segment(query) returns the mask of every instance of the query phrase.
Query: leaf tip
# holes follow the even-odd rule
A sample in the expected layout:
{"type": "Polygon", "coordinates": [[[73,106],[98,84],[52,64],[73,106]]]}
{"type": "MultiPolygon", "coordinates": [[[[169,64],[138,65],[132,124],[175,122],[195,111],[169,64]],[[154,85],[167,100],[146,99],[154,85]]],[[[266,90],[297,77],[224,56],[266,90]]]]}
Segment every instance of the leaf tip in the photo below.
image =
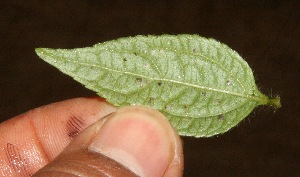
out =
{"type": "Polygon", "coordinates": [[[35,51],[38,56],[41,56],[43,54],[44,50],[44,48],[35,48],[35,51]]]}
{"type": "Polygon", "coordinates": [[[54,50],[50,48],[35,48],[35,51],[38,56],[42,59],[45,60],[45,57],[52,55],[55,50],[54,50]]]}

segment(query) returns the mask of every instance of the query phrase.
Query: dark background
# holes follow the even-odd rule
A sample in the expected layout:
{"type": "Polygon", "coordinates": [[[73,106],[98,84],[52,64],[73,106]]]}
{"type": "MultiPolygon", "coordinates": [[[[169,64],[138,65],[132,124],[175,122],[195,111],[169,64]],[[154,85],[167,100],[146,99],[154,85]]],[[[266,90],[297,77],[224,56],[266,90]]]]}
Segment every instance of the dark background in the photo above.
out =
{"type": "Polygon", "coordinates": [[[277,110],[267,107],[259,107],[235,128],[223,135],[211,138],[202,138],[198,139],[183,137],[185,149],[185,176],[300,176],[300,129],[299,102],[300,76],[299,67],[300,1],[162,1],[60,1],[0,1],[0,117],[2,121],[36,107],[46,104],[76,97],[87,96],[94,96],[95,94],[41,60],[34,54],[34,47],[68,48],[85,47],[101,42],[127,36],[133,36],[139,34],[178,34],[182,33],[197,34],[207,37],[211,37],[227,44],[242,55],[254,71],[257,83],[262,91],[269,95],[281,95],[283,107],[277,110]]]}

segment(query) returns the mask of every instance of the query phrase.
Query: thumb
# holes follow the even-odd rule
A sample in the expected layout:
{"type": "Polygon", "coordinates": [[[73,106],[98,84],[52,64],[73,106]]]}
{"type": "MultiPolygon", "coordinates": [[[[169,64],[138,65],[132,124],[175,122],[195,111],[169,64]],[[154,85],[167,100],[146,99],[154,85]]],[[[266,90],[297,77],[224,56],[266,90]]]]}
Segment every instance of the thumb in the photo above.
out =
{"type": "Polygon", "coordinates": [[[159,112],[148,107],[136,106],[132,106],[123,108],[114,113],[106,116],[90,126],[74,139],[59,156],[50,163],[40,170],[33,176],[54,176],[111,176],[141,176],[145,177],[178,176],[182,176],[183,164],[183,158],[181,141],[178,135],[173,129],[165,117],[159,112]]]}

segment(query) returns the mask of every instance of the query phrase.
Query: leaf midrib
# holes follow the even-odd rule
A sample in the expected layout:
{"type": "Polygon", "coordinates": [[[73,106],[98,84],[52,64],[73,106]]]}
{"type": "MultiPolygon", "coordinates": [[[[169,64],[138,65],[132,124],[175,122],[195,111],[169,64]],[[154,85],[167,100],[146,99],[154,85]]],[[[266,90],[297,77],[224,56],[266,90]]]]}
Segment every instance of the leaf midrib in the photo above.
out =
{"type": "MultiPolygon", "coordinates": [[[[57,57],[65,61],[78,64],[80,65],[94,67],[117,73],[125,74],[133,76],[140,77],[150,80],[155,81],[162,81],[179,84],[195,88],[204,90],[209,91],[227,94],[230,95],[234,95],[234,96],[246,98],[257,102],[262,102],[262,97],[253,96],[245,94],[245,95],[240,93],[232,92],[224,90],[207,87],[194,84],[186,83],[179,81],[167,79],[159,78],[153,78],[143,75],[137,74],[132,72],[124,71],[120,71],[113,69],[97,65],[83,62],[75,61],[68,59],[67,59],[64,57],[59,57],[59,56],[57,57]]],[[[49,54],[49,53],[44,51],[44,52],[49,54]]]]}

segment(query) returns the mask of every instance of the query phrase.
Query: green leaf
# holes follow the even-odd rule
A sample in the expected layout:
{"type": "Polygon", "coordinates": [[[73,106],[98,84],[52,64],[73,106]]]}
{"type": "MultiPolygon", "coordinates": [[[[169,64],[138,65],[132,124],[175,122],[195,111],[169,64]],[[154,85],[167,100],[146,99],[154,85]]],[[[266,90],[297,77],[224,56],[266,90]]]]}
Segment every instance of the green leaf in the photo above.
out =
{"type": "Polygon", "coordinates": [[[206,137],[225,132],[236,125],[252,111],[256,106],[266,104],[280,107],[280,101],[279,97],[271,99],[264,95],[257,89],[251,69],[245,61],[234,51],[225,45],[213,39],[208,39],[195,35],[164,35],[160,36],[140,36],[124,38],[98,44],[91,47],[75,49],[56,49],[40,48],[36,49],[37,54],[44,60],[49,63],[95,92],[112,104],[119,107],[129,105],[147,105],[162,112],[176,129],[180,135],[200,137],[206,137]]]}

